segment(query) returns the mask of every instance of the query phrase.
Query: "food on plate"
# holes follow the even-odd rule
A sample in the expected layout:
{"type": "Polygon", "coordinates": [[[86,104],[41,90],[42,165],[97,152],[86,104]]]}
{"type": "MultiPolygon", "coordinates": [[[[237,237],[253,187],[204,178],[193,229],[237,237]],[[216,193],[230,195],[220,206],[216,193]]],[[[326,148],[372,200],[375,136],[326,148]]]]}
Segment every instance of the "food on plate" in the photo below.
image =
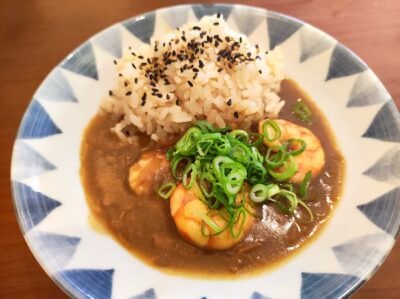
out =
{"type": "Polygon", "coordinates": [[[344,160],[335,143],[334,136],[324,116],[303,90],[283,73],[283,56],[279,48],[269,51],[250,43],[246,36],[233,32],[219,14],[206,17],[195,23],[185,25],[139,49],[130,49],[116,64],[117,84],[102,101],[99,112],[88,126],[82,144],[82,179],[89,205],[94,215],[121,244],[144,261],[165,271],[212,276],[226,276],[253,273],[276,264],[311,240],[327,220],[340,195],[344,171],[344,160]]]}

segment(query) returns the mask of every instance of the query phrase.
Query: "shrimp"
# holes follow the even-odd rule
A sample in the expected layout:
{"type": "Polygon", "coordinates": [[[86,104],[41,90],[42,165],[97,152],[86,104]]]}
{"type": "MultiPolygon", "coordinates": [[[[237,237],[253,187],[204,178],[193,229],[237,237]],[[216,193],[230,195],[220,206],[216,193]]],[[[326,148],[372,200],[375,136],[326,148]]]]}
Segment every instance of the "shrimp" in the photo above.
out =
{"type": "Polygon", "coordinates": [[[140,160],[130,167],[129,172],[129,176],[128,180],[131,188],[137,195],[144,195],[149,193],[154,190],[154,186],[156,186],[158,181],[161,181],[163,177],[167,176],[169,171],[169,163],[166,157],[165,153],[157,151],[143,153],[140,160]]]}
{"type": "MultiPolygon", "coordinates": [[[[301,183],[308,171],[311,171],[313,177],[315,177],[322,169],[325,163],[325,154],[322,146],[318,138],[308,129],[288,121],[280,119],[273,120],[277,123],[281,131],[281,135],[279,139],[270,143],[264,139],[264,143],[268,146],[281,146],[286,141],[291,138],[301,139],[305,141],[306,145],[306,149],[300,154],[293,157],[298,166],[297,172],[289,180],[295,183],[301,183]]],[[[264,121],[260,121],[258,129],[261,135],[263,132],[263,125],[264,121]]]]}
{"type": "MultiPolygon", "coordinates": [[[[239,235],[233,237],[229,229],[225,229],[221,234],[208,236],[214,232],[208,225],[204,224],[202,218],[198,215],[206,215],[222,229],[228,224],[221,214],[224,211],[210,210],[207,205],[200,200],[196,193],[195,187],[188,190],[180,183],[173,193],[170,199],[170,211],[173,219],[179,232],[184,239],[196,247],[213,250],[225,250],[232,247],[243,239],[250,229],[255,218],[246,210],[238,216],[238,220],[234,224],[233,229],[234,233],[239,235]]],[[[241,201],[241,195],[238,195],[238,201],[241,201]]],[[[248,204],[248,197],[246,201],[248,204]]]]}

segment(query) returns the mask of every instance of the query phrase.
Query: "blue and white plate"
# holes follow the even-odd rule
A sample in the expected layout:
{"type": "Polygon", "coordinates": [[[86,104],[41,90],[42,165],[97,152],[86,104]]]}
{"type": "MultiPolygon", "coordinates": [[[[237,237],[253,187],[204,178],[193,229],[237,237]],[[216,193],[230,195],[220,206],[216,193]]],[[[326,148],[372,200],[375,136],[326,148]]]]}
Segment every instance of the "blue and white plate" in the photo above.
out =
{"type": "Polygon", "coordinates": [[[373,72],[356,56],[333,38],[310,25],[284,15],[262,9],[236,5],[184,5],[157,10],[116,24],[96,35],[66,57],[48,76],[35,93],[22,121],[14,149],[12,163],[12,184],[15,205],[22,231],[34,255],[51,278],[69,295],[79,298],[209,298],[339,298],[348,296],[370,277],[382,263],[395,242],[400,223],[400,122],[398,112],[390,96],[373,72]],[[315,241],[289,261],[277,268],[259,275],[236,280],[204,280],[166,274],[148,266],[131,255],[110,237],[94,230],[89,224],[89,213],[79,175],[80,161],[80,145],[83,131],[97,111],[100,99],[113,85],[114,59],[121,56],[123,49],[134,48],[169,29],[217,12],[221,12],[233,28],[249,36],[250,40],[262,45],[268,50],[280,44],[286,59],[286,72],[309,93],[326,116],[334,131],[347,163],[343,197],[323,231],[315,241]]]}

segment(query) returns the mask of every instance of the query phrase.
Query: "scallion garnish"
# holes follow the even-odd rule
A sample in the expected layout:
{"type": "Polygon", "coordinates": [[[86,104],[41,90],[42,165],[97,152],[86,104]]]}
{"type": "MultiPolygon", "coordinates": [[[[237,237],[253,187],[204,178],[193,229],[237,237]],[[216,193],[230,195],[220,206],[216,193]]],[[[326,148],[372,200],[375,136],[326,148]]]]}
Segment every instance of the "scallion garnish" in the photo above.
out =
{"type": "Polygon", "coordinates": [[[310,110],[304,102],[300,99],[295,103],[294,107],[294,111],[293,112],[298,119],[305,123],[310,124],[312,123],[312,114],[310,110]]]}
{"type": "Polygon", "coordinates": [[[175,183],[169,182],[170,183],[165,183],[162,185],[160,187],[157,191],[157,194],[161,197],[165,199],[168,199],[176,188],[176,187],[175,183]]]}
{"type": "Polygon", "coordinates": [[[262,126],[262,130],[264,137],[264,139],[268,142],[272,142],[278,140],[281,136],[281,131],[279,126],[274,120],[270,119],[269,119],[265,121],[264,122],[262,126]]]}
{"type": "MultiPolygon", "coordinates": [[[[207,205],[210,213],[199,213],[198,217],[203,221],[202,230],[203,234],[210,236],[219,234],[228,228],[233,238],[241,235],[246,218],[250,212],[249,207],[249,202],[245,200],[247,192],[252,202],[259,203],[268,201],[274,204],[286,213],[293,213],[300,203],[307,211],[311,218],[312,214],[307,205],[296,196],[297,189],[302,200],[309,184],[310,178],[308,174],[301,185],[295,188],[293,184],[286,183],[297,171],[298,167],[294,157],[300,155],[306,148],[306,143],[301,139],[290,139],[280,145],[274,145],[267,148],[259,147],[263,140],[274,142],[281,138],[281,131],[278,123],[268,118],[263,124],[262,128],[263,134],[254,134],[241,130],[231,130],[227,127],[220,129],[215,128],[206,121],[200,121],[188,130],[172,149],[168,150],[167,157],[170,162],[171,171],[174,178],[183,184],[186,189],[194,188],[199,199],[207,205]],[[212,212],[218,213],[225,220],[226,226],[221,228],[212,218],[212,212]]],[[[161,197],[168,198],[176,187],[173,183],[166,183],[157,191],[161,197]]]]}

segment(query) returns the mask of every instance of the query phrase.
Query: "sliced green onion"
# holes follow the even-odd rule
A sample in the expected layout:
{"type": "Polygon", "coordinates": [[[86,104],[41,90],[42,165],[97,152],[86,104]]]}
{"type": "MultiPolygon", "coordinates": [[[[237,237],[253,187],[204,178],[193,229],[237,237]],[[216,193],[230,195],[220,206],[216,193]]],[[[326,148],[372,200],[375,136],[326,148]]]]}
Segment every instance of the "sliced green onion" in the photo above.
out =
{"type": "Polygon", "coordinates": [[[304,122],[308,124],[311,124],[311,120],[312,114],[310,110],[307,106],[302,100],[298,100],[295,104],[294,106],[294,110],[293,112],[297,118],[304,122]]]}
{"type": "Polygon", "coordinates": [[[183,172],[182,182],[183,186],[187,189],[191,189],[196,181],[197,177],[197,168],[194,163],[189,163],[185,168],[183,172]],[[188,177],[190,177],[190,179],[188,182],[188,177]]]}
{"type": "MultiPolygon", "coordinates": [[[[182,173],[178,173],[178,164],[179,164],[183,161],[185,161],[187,163],[191,163],[191,159],[187,157],[183,157],[183,156],[178,155],[174,157],[171,163],[171,172],[175,179],[180,180],[182,179],[182,173]]],[[[185,169],[184,167],[183,169],[185,169]]],[[[186,165],[185,166],[186,168],[186,165]]]]}
{"type": "Polygon", "coordinates": [[[281,136],[281,131],[279,125],[274,120],[270,119],[269,119],[265,121],[264,122],[262,126],[262,130],[264,137],[264,139],[268,142],[272,142],[278,140],[281,136]],[[270,131],[272,131],[272,136],[270,136],[270,131]]]}
{"type": "Polygon", "coordinates": [[[263,140],[263,135],[259,133],[252,133],[254,132],[250,133],[250,139],[249,146],[257,148],[260,144],[262,144],[263,140]],[[254,140],[252,139],[257,138],[254,140]]]}
{"type": "Polygon", "coordinates": [[[257,184],[252,187],[252,188],[250,192],[250,198],[253,202],[260,203],[266,200],[271,198],[280,192],[280,187],[276,184],[270,184],[266,185],[262,184],[257,184]]]}
{"type": "Polygon", "coordinates": [[[174,155],[174,148],[171,148],[167,150],[166,156],[167,160],[171,161],[173,159],[174,155]]]}
{"type": "Polygon", "coordinates": [[[285,140],[284,146],[289,154],[293,156],[296,156],[302,153],[306,148],[306,143],[303,139],[291,138],[286,141],[285,140]],[[291,149],[292,145],[290,144],[295,144],[297,143],[296,149],[292,150],[291,149]]]}
{"type": "Polygon", "coordinates": [[[176,187],[175,183],[170,182],[162,185],[161,186],[157,191],[157,194],[164,199],[168,199],[172,194],[176,188],[176,187]]]}
{"type": "Polygon", "coordinates": [[[265,163],[267,164],[268,168],[273,169],[282,166],[287,159],[288,157],[285,147],[279,146],[272,146],[268,148],[265,158],[265,163]]]}
{"type": "Polygon", "coordinates": [[[281,171],[268,170],[268,173],[277,180],[280,181],[288,180],[289,179],[297,172],[298,166],[295,160],[290,156],[289,156],[288,160],[284,161],[283,165],[278,169],[281,171]]]}
{"type": "Polygon", "coordinates": [[[246,131],[242,130],[234,130],[229,133],[227,133],[235,139],[243,143],[248,143],[249,139],[249,135],[246,131]]]}
{"type": "Polygon", "coordinates": [[[311,210],[306,203],[305,203],[301,200],[299,198],[298,202],[307,212],[309,216],[309,218],[308,222],[312,222],[314,220],[314,216],[311,210]]]}
{"type": "Polygon", "coordinates": [[[284,212],[289,214],[293,214],[298,205],[298,200],[297,195],[293,192],[281,189],[279,193],[278,194],[280,198],[285,200],[289,203],[289,207],[288,207],[281,202],[281,200],[274,200],[275,204],[284,212]]]}
{"type": "Polygon", "coordinates": [[[214,233],[207,235],[204,232],[204,227],[202,227],[202,232],[204,236],[209,236],[215,235],[220,233],[224,230],[220,230],[222,229],[207,215],[198,211],[195,211],[195,215],[199,217],[202,221],[214,231],[214,233]]]}
{"type": "Polygon", "coordinates": [[[247,170],[247,180],[250,184],[254,185],[255,184],[264,182],[266,177],[267,171],[264,167],[260,162],[259,162],[256,161],[251,164],[250,165],[247,170]]]}
{"type": "Polygon", "coordinates": [[[299,192],[300,196],[304,198],[307,193],[309,186],[311,182],[312,172],[310,171],[308,171],[305,176],[303,180],[300,185],[300,189],[299,192]]]}
{"type": "Polygon", "coordinates": [[[195,127],[193,127],[188,129],[184,135],[176,144],[176,153],[178,153],[184,156],[188,156],[192,155],[196,153],[196,148],[197,142],[200,138],[202,133],[200,129],[195,127]]]}
{"type": "Polygon", "coordinates": [[[230,232],[232,237],[234,238],[238,238],[242,233],[243,229],[247,216],[246,210],[242,208],[236,210],[236,215],[233,217],[232,218],[233,222],[232,225],[229,225],[230,232]],[[235,227],[238,222],[240,219],[241,218],[242,218],[239,224],[239,226],[237,230],[237,232],[235,235],[235,227]]]}

